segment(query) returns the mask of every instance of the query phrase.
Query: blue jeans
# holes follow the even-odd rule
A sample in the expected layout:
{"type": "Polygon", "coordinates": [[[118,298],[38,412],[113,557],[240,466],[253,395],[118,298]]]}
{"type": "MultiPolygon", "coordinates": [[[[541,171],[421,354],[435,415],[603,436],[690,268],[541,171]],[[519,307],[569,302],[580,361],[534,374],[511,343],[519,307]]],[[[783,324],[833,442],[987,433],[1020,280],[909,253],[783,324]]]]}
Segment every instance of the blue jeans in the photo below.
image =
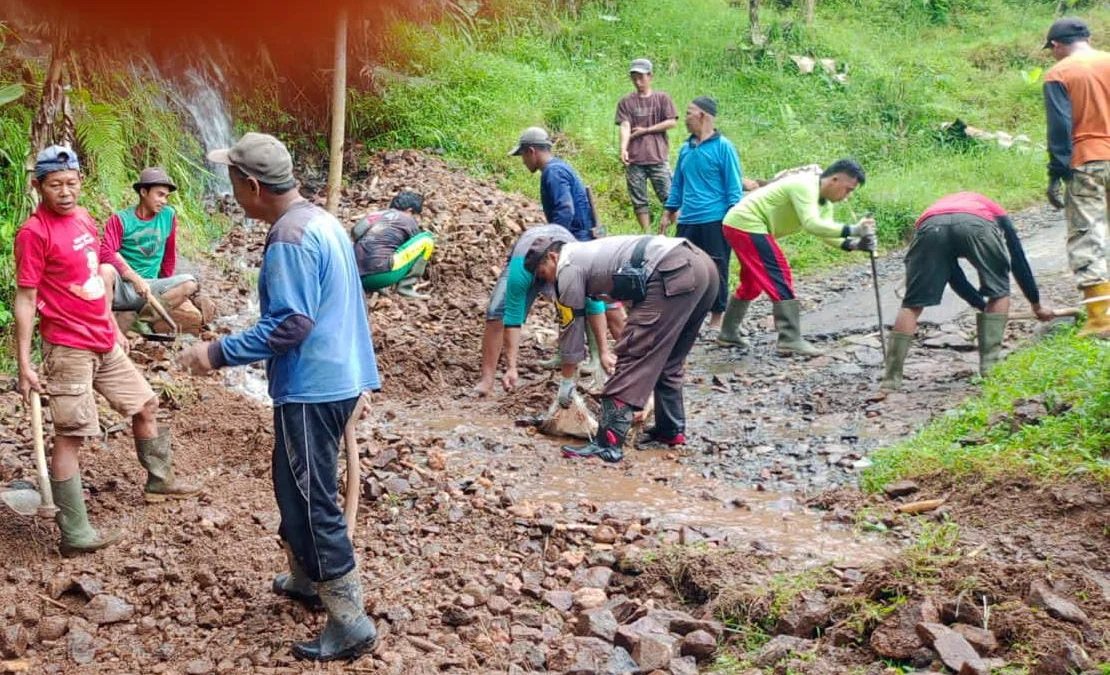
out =
{"type": "Polygon", "coordinates": [[[272,460],[272,476],[275,495],[281,518],[278,534],[290,547],[312,581],[321,582],[341,577],[355,567],[355,558],[343,513],[337,502],[338,479],[337,462],[340,441],[346,424],[358,401],[357,397],[342,401],[309,404],[287,403],[274,408],[274,430],[275,442],[272,460]]]}

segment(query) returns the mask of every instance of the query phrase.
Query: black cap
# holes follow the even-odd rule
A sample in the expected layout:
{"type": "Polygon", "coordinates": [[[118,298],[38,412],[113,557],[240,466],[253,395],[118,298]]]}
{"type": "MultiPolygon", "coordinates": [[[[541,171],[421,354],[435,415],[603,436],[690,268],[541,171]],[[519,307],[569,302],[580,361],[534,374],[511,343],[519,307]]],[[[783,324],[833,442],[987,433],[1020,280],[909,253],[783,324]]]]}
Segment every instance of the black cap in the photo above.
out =
{"type": "Polygon", "coordinates": [[[699,96],[692,101],[693,104],[708,114],[715,117],[717,114],[717,102],[712,98],[708,96],[699,96]]]}
{"type": "Polygon", "coordinates": [[[1051,48],[1053,42],[1058,42],[1064,44],[1069,44],[1079,39],[1085,39],[1090,37],[1090,32],[1087,24],[1080,19],[1075,17],[1063,17],[1053,23],[1048,32],[1043,49],[1051,48]]]}
{"type": "Polygon", "coordinates": [[[540,236],[533,241],[526,252],[524,259],[524,269],[530,274],[534,274],[537,267],[544,256],[552,249],[556,242],[552,238],[544,236],[540,236]]]}

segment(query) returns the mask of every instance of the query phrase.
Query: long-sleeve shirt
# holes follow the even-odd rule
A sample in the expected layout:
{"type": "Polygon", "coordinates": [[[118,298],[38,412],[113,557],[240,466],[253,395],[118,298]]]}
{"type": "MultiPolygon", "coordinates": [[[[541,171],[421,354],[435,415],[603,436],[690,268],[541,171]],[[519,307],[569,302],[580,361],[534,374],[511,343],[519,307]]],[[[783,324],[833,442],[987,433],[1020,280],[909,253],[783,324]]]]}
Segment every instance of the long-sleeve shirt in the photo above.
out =
{"type": "Polygon", "coordinates": [[[728,139],[715,130],[713,135],[699,143],[696,136],[691,135],[682,146],[676,163],[671,188],[664,208],[670,211],[679,211],[678,222],[685,224],[719,223],[731,207],[740,202],[743,195],[741,166],[736,149],[728,139]]]}
{"type": "Polygon", "coordinates": [[[841,246],[844,240],[845,226],[835,221],[833,203],[820,200],[820,176],[806,172],[787,176],[757,189],[730,210],[723,220],[723,225],[754,234],[768,234],[780,238],[802,231],[810,232],[832,246],[841,246]]]}
{"type": "Polygon", "coordinates": [[[276,407],[286,403],[319,403],[346,400],[381,386],[360,282],[349,236],[334,217],[306,200],[294,203],[270,228],[266,240],[258,282],[261,318],[253,327],[213,343],[208,352],[213,367],[242,365],[265,359],[270,395],[276,407]]]}
{"type": "Polygon", "coordinates": [[[364,220],[355,226],[353,233],[358,237],[354,244],[355,257],[360,275],[376,274],[393,270],[393,257],[398,248],[410,239],[421,232],[420,226],[414,217],[405,212],[392,209],[370,213],[364,220]]]}
{"type": "MultiPolygon", "coordinates": [[[[920,227],[925,220],[936,215],[964,213],[995,222],[1002,232],[1010,255],[1011,272],[1028,301],[1034,305],[1040,302],[1039,290],[1016,229],[1002,206],[980,193],[965,191],[944,196],[930,205],[915,222],[915,227],[920,227]]],[[[980,310],[985,308],[987,302],[967,278],[957,261],[953,261],[948,282],[954,292],[971,305],[980,310]]]]}
{"type": "Polygon", "coordinates": [[[590,207],[585,185],[573,168],[560,158],[552,158],[544,167],[541,173],[541,203],[547,222],[563,226],[579,241],[589,241],[594,238],[592,230],[596,226],[590,207]]]}
{"type": "Polygon", "coordinates": [[[1059,61],[1046,74],[1043,88],[1047,121],[1047,143],[1049,155],[1048,171],[1051,177],[1070,178],[1073,169],[1091,161],[1110,160],[1110,54],[1096,49],[1075,54],[1059,61]]]}
{"type": "Polygon", "coordinates": [[[630,263],[637,244],[642,238],[651,238],[644,252],[643,267],[645,275],[650,276],[662,258],[673,249],[687,242],[680,238],[646,235],[609,236],[591,242],[567,244],[562,248],[556,270],[556,299],[560,317],[560,352],[565,363],[580,363],[586,355],[585,317],[589,301],[607,301],[613,288],[613,274],[621,267],[630,263]]]}
{"type": "MultiPolygon", "coordinates": [[[[555,241],[570,243],[575,241],[573,236],[564,226],[548,224],[534,227],[527,230],[519,237],[511,250],[506,272],[507,276],[505,292],[503,320],[505,328],[518,328],[523,325],[528,311],[528,295],[533,286],[538,286],[537,294],[550,298],[554,298],[554,285],[545,283],[526,270],[524,260],[529,249],[534,241],[541,237],[547,237],[555,241]]],[[[587,302],[586,310],[587,314],[598,314],[606,312],[604,303],[587,302]]]]}
{"type": "Polygon", "coordinates": [[[145,220],[138,216],[134,206],[111,215],[104,226],[104,235],[101,240],[102,256],[107,260],[122,274],[123,266],[117,257],[117,253],[143,279],[166,278],[173,276],[176,265],[176,235],[178,227],[175,210],[167,205],[151,219],[145,220]]]}

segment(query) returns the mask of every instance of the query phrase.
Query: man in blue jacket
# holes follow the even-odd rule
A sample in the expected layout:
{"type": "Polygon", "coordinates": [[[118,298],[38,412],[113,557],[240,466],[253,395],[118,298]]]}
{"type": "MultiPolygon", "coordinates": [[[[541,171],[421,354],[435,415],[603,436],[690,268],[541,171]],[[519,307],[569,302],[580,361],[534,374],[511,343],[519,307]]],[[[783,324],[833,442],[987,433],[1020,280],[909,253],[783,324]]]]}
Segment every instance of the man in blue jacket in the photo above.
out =
{"type": "Polygon", "coordinates": [[[560,225],[567,229],[579,241],[589,241],[595,238],[594,229],[597,225],[594,220],[585,185],[573,168],[564,160],[553,155],[552,150],[553,144],[546,130],[540,127],[529,127],[522,132],[509,156],[520,156],[525,167],[532,173],[541,171],[541,204],[548,224],[560,225]]]}
{"type": "Polygon", "coordinates": [[[736,149],[716,128],[717,102],[711,98],[701,95],[686,107],[685,124],[691,135],[680,149],[672,184],[661,221],[660,234],[665,234],[669,224],[677,222],[677,236],[687,239],[705,252],[715,263],[719,273],[719,292],[711,310],[710,329],[719,331],[727,300],[731,250],[722,233],[722,221],[725,215],[743,196],[742,173],[736,149]]]}
{"type": "Polygon", "coordinates": [[[265,360],[274,412],[273,484],[281,518],[279,534],[286,548],[290,571],[274,579],[273,591],[312,607],[323,606],[329,617],[320,637],[293,646],[295,657],[322,661],[351,658],[372,649],[377,639],[375,626],[365,613],[361,584],[343,513],[336,502],[338,442],[362,392],[381,388],[353,249],[344,229],[335,218],[299,195],[288,149],[273,136],[248,132],[233,148],[211,151],[208,160],[228,165],[234,194],[247,216],[272,224],[266,238],[258,283],[261,318],[251,329],[210,343],[196,345],[181,355],[181,365],[197,373],[265,360]]]}

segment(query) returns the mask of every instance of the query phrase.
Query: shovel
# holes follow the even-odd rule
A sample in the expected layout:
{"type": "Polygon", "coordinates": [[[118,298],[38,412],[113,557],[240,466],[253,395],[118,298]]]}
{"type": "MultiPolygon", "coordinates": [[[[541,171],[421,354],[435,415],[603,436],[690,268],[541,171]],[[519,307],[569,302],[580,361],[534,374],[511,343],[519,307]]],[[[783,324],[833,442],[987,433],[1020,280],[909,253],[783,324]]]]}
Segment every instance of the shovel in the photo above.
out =
{"type": "Polygon", "coordinates": [[[171,328],[172,333],[145,333],[141,336],[147,340],[159,342],[172,342],[176,340],[178,335],[178,326],[171,316],[152,293],[148,299],[148,303],[155,311],[171,328]]]}
{"type": "Polygon", "coordinates": [[[31,411],[33,440],[40,491],[36,491],[29,481],[15,481],[10,488],[0,493],[0,500],[17,514],[27,516],[53,517],[57,510],[52,497],[52,492],[46,463],[43,436],[41,401],[38,392],[31,392],[31,411]]]}

